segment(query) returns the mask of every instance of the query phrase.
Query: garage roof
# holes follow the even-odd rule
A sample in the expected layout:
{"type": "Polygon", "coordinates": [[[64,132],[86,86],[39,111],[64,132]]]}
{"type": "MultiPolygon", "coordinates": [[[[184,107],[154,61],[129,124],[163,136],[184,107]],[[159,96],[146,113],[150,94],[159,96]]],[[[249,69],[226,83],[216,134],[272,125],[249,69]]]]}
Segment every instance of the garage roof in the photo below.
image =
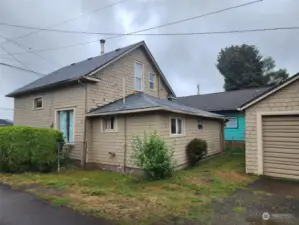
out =
{"type": "Polygon", "coordinates": [[[226,119],[221,115],[220,115],[193,108],[179,104],[176,102],[170,101],[166,99],[160,99],[156,97],[145,94],[141,92],[139,93],[133,94],[126,97],[124,103],[123,99],[120,99],[111,103],[98,108],[92,110],[87,116],[97,116],[118,114],[135,113],[140,112],[151,111],[162,110],[179,113],[199,116],[206,117],[221,119],[226,119]]]}
{"type": "Polygon", "coordinates": [[[239,110],[244,110],[269,96],[275,93],[285,87],[291,84],[299,79],[299,73],[298,73],[293,76],[289,78],[281,83],[271,88],[262,94],[258,96],[257,96],[249,101],[245,102],[244,104],[240,106],[239,110]]]}

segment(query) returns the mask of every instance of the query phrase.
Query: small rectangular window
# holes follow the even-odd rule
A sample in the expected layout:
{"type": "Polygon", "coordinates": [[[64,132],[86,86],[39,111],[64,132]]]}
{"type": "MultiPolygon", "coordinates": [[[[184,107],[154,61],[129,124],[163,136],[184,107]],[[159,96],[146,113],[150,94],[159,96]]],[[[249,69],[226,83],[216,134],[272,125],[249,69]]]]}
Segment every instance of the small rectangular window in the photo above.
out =
{"type": "Polygon", "coordinates": [[[34,109],[39,109],[43,108],[43,101],[42,97],[37,97],[35,98],[34,99],[34,109]]]}
{"type": "Polygon", "coordinates": [[[151,73],[149,73],[149,87],[150,89],[154,89],[155,87],[155,74],[151,73]]]}
{"type": "Polygon", "coordinates": [[[142,91],[142,87],[143,71],[143,65],[139,63],[136,63],[135,68],[135,90],[140,91],[142,91]]]}
{"type": "Polygon", "coordinates": [[[184,121],[180,118],[171,118],[171,135],[181,135],[185,132],[183,132],[184,126],[184,121]]]}
{"type": "Polygon", "coordinates": [[[103,124],[104,128],[103,126],[104,129],[103,129],[105,132],[114,131],[116,130],[116,121],[115,117],[108,117],[110,118],[106,118],[103,120],[103,124]]]}
{"type": "Polygon", "coordinates": [[[203,120],[202,119],[198,119],[198,129],[203,129],[203,120]]]}
{"type": "Polygon", "coordinates": [[[226,118],[227,120],[226,124],[226,128],[238,128],[238,122],[237,117],[230,117],[226,118]]]}
{"type": "Polygon", "coordinates": [[[63,111],[58,111],[58,124],[59,124],[58,128],[63,134],[66,143],[74,142],[74,110],[61,110],[63,111]]]}

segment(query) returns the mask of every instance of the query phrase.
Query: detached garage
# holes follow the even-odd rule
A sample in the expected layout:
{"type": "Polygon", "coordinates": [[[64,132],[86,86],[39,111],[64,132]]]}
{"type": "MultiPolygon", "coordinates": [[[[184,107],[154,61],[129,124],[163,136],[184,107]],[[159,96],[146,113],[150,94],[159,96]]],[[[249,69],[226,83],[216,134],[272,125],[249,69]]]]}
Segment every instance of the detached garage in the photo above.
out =
{"type": "Polygon", "coordinates": [[[299,179],[299,73],[279,85],[272,88],[266,92],[243,105],[239,110],[245,110],[246,120],[246,172],[260,175],[264,175],[282,178],[299,179]]]}

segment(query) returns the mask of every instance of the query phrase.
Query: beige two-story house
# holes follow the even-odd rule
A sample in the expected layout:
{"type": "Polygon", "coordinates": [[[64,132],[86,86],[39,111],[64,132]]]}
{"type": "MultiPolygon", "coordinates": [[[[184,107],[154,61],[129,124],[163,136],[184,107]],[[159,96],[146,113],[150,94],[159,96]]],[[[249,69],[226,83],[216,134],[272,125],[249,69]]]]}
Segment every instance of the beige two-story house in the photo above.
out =
{"type": "Polygon", "coordinates": [[[208,155],[215,154],[223,151],[223,136],[224,118],[219,115],[181,105],[171,101],[175,96],[175,94],[144,41],[106,53],[104,53],[104,47],[105,41],[101,39],[102,55],[80,62],[71,64],[33,82],[7,95],[14,98],[14,124],[18,126],[25,126],[46,127],[61,130],[68,145],[72,146],[71,157],[85,165],[111,169],[122,168],[135,168],[130,159],[132,154],[131,144],[134,136],[141,136],[155,132],[162,137],[175,152],[175,156],[178,166],[183,167],[187,162],[185,154],[185,147],[188,142],[195,137],[205,139],[208,143],[208,155]]]}

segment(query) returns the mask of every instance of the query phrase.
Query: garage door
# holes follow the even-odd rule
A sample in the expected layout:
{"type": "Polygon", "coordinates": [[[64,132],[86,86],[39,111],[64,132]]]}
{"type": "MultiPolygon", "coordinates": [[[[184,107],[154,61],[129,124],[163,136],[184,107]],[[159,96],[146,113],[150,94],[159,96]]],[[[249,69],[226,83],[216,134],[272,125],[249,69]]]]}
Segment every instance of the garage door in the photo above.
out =
{"type": "Polygon", "coordinates": [[[262,118],[263,136],[264,165],[264,175],[284,178],[299,179],[299,116],[265,116],[262,118]]]}

